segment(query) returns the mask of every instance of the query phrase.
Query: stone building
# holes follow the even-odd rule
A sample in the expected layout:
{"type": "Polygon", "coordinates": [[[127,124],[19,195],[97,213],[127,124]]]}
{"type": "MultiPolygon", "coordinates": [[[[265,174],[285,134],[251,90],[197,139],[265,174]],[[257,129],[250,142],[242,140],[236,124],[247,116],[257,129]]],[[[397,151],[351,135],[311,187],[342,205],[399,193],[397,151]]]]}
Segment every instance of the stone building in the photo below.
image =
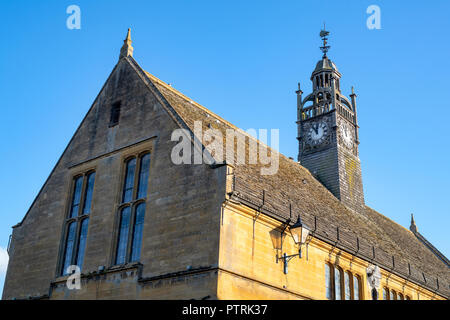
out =
{"type": "Polygon", "coordinates": [[[118,62],[22,221],[14,226],[9,251],[10,258],[2,299],[391,299],[448,299],[450,295],[449,260],[420,234],[412,218],[411,229],[407,230],[364,204],[358,147],[359,143],[355,92],[346,99],[339,86],[340,74],[335,64],[327,57],[326,32],[322,31],[324,54],[312,74],[313,92],[304,98],[299,85],[297,93],[299,163],[280,154],[276,174],[260,174],[264,164],[240,164],[232,157],[225,162],[194,134],[196,122],[201,124],[201,130],[215,129],[223,134],[225,144],[231,140],[225,133],[230,130],[238,133],[230,145],[239,146],[238,136],[244,136],[245,155],[258,141],[141,68],[135,60],[129,31],[118,62]],[[173,141],[172,134],[179,129],[185,129],[187,141],[192,150],[208,156],[211,161],[198,164],[174,163],[172,153],[179,141],[173,141]]]}

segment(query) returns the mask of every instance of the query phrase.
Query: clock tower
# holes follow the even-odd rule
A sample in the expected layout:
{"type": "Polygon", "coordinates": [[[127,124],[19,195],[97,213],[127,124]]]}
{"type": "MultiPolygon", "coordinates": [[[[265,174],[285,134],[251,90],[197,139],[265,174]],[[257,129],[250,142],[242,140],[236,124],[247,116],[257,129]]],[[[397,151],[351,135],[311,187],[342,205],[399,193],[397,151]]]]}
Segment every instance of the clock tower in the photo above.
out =
{"type": "Polygon", "coordinates": [[[364,210],[364,199],[361,169],[358,151],[359,143],[356,104],[356,95],[353,88],[350,96],[350,100],[341,93],[340,86],[341,75],[336,66],[326,55],[330,47],[326,44],[329,31],[323,30],[319,33],[324,43],[321,49],[323,53],[322,59],[318,62],[311,76],[313,92],[303,99],[299,83],[297,92],[297,118],[299,149],[298,161],[306,168],[332,193],[344,204],[355,211],[364,210]]]}

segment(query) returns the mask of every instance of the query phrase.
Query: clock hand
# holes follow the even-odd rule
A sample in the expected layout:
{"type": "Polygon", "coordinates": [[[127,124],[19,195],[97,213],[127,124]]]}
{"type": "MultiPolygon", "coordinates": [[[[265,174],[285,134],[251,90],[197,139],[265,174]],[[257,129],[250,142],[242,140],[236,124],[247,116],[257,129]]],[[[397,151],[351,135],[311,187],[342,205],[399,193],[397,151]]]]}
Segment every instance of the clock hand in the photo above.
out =
{"type": "Polygon", "coordinates": [[[317,136],[318,132],[318,124],[313,124],[312,127],[316,134],[317,136]]]}

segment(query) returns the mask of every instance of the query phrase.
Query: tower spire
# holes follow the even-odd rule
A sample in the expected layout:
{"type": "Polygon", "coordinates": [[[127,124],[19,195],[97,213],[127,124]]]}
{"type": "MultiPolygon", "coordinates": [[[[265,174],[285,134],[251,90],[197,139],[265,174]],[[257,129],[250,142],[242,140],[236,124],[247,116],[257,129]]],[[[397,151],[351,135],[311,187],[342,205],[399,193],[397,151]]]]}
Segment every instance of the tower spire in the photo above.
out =
{"type": "Polygon", "coordinates": [[[324,23],[324,27],[321,31],[320,33],[320,37],[321,37],[323,42],[323,46],[321,47],[320,48],[323,53],[323,58],[325,58],[327,57],[327,53],[330,48],[331,47],[327,45],[327,40],[328,40],[327,36],[331,33],[330,32],[326,30],[325,21],[324,23]]]}
{"type": "Polygon", "coordinates": [[[123,57],[133,56],[133,52],[134,48],[132,47],[131,32],[130,28],[128,28],[128,30],[126,38],[124,41],[124,43],[120,51],[120,55],[119,59],[121,59],[123,57]]]}

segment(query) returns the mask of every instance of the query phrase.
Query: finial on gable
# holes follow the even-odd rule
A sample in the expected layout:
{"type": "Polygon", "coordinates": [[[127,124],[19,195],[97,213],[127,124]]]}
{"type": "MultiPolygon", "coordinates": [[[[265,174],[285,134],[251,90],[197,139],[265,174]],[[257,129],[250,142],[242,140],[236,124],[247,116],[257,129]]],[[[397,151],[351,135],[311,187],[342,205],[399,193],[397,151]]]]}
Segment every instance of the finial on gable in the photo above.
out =
{"type": "Polygon", "coordinates": [[[120,51],[120,55],[119,59],[123,58],[121,57],[133,56],[133,52],[134,48],[132,47],[131,32],[130,28],[128,28],[128,30],[126,38],[124,41],[124,43],[120,51]]]}
{"type": "Polygon", "coordinates": [[[412,213],[411,215],[411,222],[410,229],[413,233],[417,233],[418,231],[418,229],[415,223],[414,217],[412,213]]]}

